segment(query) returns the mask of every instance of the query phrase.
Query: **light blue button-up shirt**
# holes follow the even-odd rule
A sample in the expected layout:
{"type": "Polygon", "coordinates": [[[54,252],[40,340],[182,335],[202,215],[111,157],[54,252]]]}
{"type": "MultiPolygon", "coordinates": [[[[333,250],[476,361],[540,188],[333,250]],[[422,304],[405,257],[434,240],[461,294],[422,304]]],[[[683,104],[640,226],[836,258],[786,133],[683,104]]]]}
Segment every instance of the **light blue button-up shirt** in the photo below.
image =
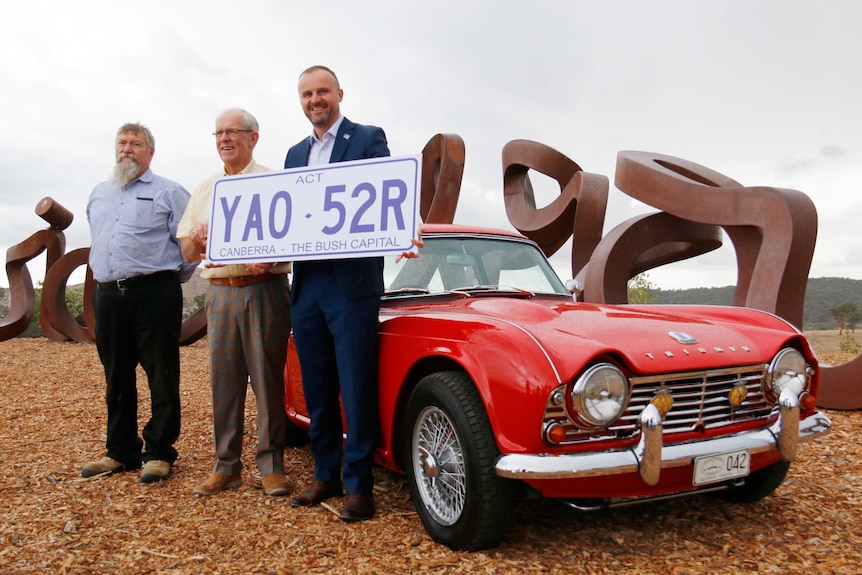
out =
{"type": "Polygon", "coordinates": [[[178,183],[156,175],[149,168],[137,179],[122,188],[111,182],[101,182],[92,191],[86,210],[91,232],[91,246],[89,261],[96,282],[108,282],[163,271],[180,271],[182,282],[190,278],[197,264],[184,262],[176,235],[178,224],[189,200],[189,193],[178,183]]]}
{"type": "Polygon", "coordinates": [[[318,140],[314,131],[310,137],[311,143],[309,158],[307,164],[309,166],[326,164],[330,163],[331,154],[333,150],[336,137],[344,116],[339,116],[336,122],[324,133],[322,141],[318,140]]]}

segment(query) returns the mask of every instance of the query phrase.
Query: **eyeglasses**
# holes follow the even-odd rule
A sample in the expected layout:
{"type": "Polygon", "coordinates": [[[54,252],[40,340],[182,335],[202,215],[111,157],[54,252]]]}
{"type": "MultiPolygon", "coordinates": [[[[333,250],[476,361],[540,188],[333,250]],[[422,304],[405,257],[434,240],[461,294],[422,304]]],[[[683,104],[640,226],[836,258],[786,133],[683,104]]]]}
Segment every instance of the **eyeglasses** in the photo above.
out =
{"type": "Polygon", "coordinates": [[[211,134],[217,138],[223,137],[221,136],[225,135],[229,137],[232,137],[241,132],[250,133],[254,130],[246,129],[227,129],[225,130],[219,130],[211,134]]]}

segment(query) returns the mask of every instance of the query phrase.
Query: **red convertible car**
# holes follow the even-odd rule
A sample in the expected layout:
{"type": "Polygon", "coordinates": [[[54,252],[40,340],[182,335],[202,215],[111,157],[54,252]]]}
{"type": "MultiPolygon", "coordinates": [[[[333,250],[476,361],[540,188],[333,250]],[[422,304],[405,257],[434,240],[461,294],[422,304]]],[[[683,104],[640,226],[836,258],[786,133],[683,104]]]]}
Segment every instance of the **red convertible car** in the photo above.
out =
{"type": "MultiPolygon", "coordinates": [[[[817,362],[803,335],[779,316],[740,307],[656,305],[598,305],[576,301],[535,243],[514,232],[451,225],[426,225],[419,258],[387,263],[380,321],[379,401],[381,436],[376,460],[385,467],[405,474],[420,518],[431,537],[455,549],[477,550],[497,545],[506,533],[515,503],[529,491],[557,499],[577,509],[596,509],[643,500],[712,492],[732,501],[752,502],[771,494],[782,482],[800,443],[827,432],[832,422],[814,407],[819,377],[817,362]]],[[[287,412],[296,425],[307,428],[308,423],[297,356],[291,342],[285,375],[287,412]]]]}

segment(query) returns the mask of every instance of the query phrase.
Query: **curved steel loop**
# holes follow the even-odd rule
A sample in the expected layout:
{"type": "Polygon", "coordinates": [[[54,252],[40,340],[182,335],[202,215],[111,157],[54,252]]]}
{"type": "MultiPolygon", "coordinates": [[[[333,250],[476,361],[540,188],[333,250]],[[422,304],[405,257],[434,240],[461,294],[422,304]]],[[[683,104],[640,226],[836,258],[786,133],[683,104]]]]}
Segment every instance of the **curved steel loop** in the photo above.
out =
{"type": "Polygon", "coordinates": [[[504,179],[504,197],[506,210],[510,223],[520,232],[537,242],[547,256],[554,254],[572,235],[572,274],[573,278],[586,265],[601,237],[607,203],[609,184],[605,176],[583,172],[575,162],[559,152],[543,144],[527,140],[513,140],[505,145],[502,152],[504,179]],[[560,187],[560,195],[545,207],[537,208],[529,172],[530,168],[557,181],[560,187]]]}
{"type": "Polygon", "coordinates": [[[589,262],[578,278],[583,286],[583,301],[593,303],[628,304],[628,280],[643,272],[670,263],[698,256],[716,249],[722,245],[721,227],[707,224],[701,224],[679,218],[665,212],[658,212],[634,217],[618,225],[605,236],[596,248],[589,262]]]}
{"type": "Polygon", "coordinates": [[[420,207],[420,216],[425,223],[453,223],[460,192],[465,161],[465,146],[462,138],[455,134],[436,134],[427,142],[422,152],[422,165],[420,207]]]}
{"type": "Polygon", "coordinates": [[[799,191],[769,187],[744,187],[728,177],[692,162],[669,156],[645,152],[620,151],[617,160],[615,185],[626,194],[656,208],[690,221],[721,226],[732,240],[737,256],[738,279],[733,303],[776,313],[801,329],[804,298],[816,237],[817,225],[816,209],[809,197],[799,191]]]}
{"type": "Polygon", "coordinates": [[[92,272],[88,265],[89,248],[78,248],[67,253],[48,269],[43,287],[41,306],[41,319],[50,325],[54,333],[50,335],[43,329],[44,336],[54,340],[66,340],[70,339],[79,343],[88,343],[94,341],[95,314],[93,309],[92,300],[96,285],[92,272]],[[69,311],[66,302],[66,288],[69,277],[81,265],[87,266],[83,292],[83,324],[80,318],[73,317],[69,311]]]}
{"type": "Polygon", "coordinates": [[[843,364],[836,366],[830,366],[820,363],[820,385],[817,397],[817,405],[822,408],[844,410],[857,410],[862,409],[862,364],[862,354],[843,364]]]}
{"type": "MultiPolygon", "coordinates": [[[[50,228],[35,232],[25,240],[7,249],[6,262],[6,270],[10,288],[10,310],[0,321],[0,341],[13,338],[25,331],[34,318],[36,297],[31,276],[26,263],[47,250],[46,271],[62,256],[65,249],[65,237],[63,232],[50,228]]],[[[54,331],[48,326],[49,333],[54,331]]]]}

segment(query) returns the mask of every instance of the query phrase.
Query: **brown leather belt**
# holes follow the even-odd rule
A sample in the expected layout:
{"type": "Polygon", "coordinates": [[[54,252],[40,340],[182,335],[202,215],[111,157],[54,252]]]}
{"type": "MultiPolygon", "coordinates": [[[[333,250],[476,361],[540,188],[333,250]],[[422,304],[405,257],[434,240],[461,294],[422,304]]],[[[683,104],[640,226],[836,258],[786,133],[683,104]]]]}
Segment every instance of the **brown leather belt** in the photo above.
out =
{"type": "Polygon", "coordinates": [[[242,287],[268,281],[275,279],[283,279],[287,277],[286,273],[275,274],[267,272],[257,275],[249,275],[233,277],[217,278],[209,278],[211,284],[222,286],[238,287],[242,287]]]}

